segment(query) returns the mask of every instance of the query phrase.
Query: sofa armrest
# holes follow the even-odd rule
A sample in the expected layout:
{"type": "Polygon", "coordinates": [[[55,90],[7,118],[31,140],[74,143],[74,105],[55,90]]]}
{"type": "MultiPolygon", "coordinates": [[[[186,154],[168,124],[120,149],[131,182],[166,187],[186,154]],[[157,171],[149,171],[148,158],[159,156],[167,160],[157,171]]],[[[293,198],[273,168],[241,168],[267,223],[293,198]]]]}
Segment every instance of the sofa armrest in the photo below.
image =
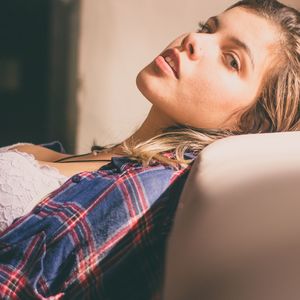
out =
{"type": "Polygon", "coordinates": [[[178,206],[167,249],[163,297],[164,300],[208,299],[213,300],[237,299],[242,300],[267,300],[298,299],[300,295],[300,287],[297,281],[300,275],[300,132],[287,132],[285,133],[269,133],[245,135],[225,138],[214,143],[205,148],[195,161],[185,185],[178,206]]]}

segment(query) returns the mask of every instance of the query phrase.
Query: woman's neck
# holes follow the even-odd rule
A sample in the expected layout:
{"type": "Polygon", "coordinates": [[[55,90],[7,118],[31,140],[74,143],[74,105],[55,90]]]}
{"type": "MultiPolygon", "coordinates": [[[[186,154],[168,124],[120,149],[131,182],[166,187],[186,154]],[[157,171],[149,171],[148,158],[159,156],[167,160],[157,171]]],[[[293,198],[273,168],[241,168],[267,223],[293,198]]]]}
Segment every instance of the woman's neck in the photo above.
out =
{"type": "MultiPolygon", "coordinates": [[[[125,142],[130,145],[135,145],[142,142],[146,141],[159,134],[162,133],[162,129],[170,126],[174,125],[174,122],[173,122],[163,113],[154,106],[152,106],[146,118],[142,124],[137,131],[136,131],[129,137],[125,140],[122,142],[125,142]]],[[[119,146],[114,149],[119,151],[120,147],[119,146]]]]}
{"type": "Polygon", "coordinates": [[[162,133],[163,128],[170,127],[168,126],[174,125],[174,123],[171,119],[158,109],[154,106],[152,106],[146,118],[140,127],[133,135],[129,137],[126,141],[130,141],[131,140],[135,143],[143,142],[161,133],[162,133]]]}

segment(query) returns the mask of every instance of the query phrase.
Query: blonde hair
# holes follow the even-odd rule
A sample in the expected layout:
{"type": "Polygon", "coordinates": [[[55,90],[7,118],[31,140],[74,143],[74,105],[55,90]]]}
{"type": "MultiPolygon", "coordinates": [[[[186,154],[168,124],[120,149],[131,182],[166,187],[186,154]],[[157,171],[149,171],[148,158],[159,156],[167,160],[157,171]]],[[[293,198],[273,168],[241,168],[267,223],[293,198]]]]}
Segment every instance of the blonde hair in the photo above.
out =
{"type": "MultiPolygon", "coordinates": [[[[162,133],[144,142],[139,143],[135,145],[131,145],[128,143],[122,142],[122,150],[130,157],[139,161],[145,166],[151,165],[156,159],[162,163],[178,168],[184,168],[193,160],[185,157],[186,152],[192,152],[195,156],[208,145],[218,139],[233,135],[233,132],[228,130],[196,128],[178,125],[172,127],[164,128],[162,133]],[[174,155],[164,155],[164,153],[171,153],[174,155]]],[[[237,131],[235,134],[239,134],[237,131]]]]}
{"type": "Polygon", "coordinates": [[[300,129],[300,112],[299,108],[300,94],[300,13],[295,9],[273,0],[247,0],[240,1],[228,8],[230,9],[237,6],[241,6],[267,19],[274,24],[278,29],[280,38],[278,46],[273,56],[271,66],[265,75],[260,94],[254,104],[243,113],[240,120],[240,130],[244,133],[274,132],[289,131],[296,131],[300,129]]]}
{"type": "Polygon", "coordinates": [[[273,132],[284,131],[295,131],[300,129],[299,107],[300,95],[300,18],[299,11],[274,0],[246,0],[240,1],[229,7],[227,10],[238,6],[250,10],[254,13],[267,19],[275,25],[278,29],[280,38],[277,49],[268,70],[264,75],[264,79],[261,83],[260,92],[255,102],[240,114],[238,128],[234,131],[228,129],[224,130],[212,128],[208,129],[204,128],[195,128],[179,125],[163,129],[162,133],[144,142],[136,144],[122,143],[123,150],[128,156],[141,162],[146,166],[157,160],[163,163],[179,168],[185,167],[192,161],[184,156],[186,151],[191,151],[196,155],[208,145],[219,139],[234,135],[253,133],[273,132]],[[173,152],[175,156],[169,157],[163,154],[169,152],[173,152]]]}

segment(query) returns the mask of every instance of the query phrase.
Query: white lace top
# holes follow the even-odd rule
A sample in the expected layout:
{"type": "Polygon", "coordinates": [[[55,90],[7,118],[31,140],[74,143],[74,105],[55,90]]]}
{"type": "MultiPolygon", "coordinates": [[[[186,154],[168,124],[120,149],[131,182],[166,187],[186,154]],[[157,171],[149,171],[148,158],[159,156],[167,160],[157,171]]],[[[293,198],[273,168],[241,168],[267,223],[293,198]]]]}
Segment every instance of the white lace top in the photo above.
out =
{"type": "Polygon", "coordinates": [[[43,197],[63,184],[68,178],[60,173],[57,169],[47,166],[42,166],[35,160],[34,156],[20,151],[11,149],[16,146],[27,144],[29,143],[19,143],[5,147],[0,147],[0,232],[12,223],[14,219],[19,217],[31,211],[36,204],[41,201],[43,197]]]}

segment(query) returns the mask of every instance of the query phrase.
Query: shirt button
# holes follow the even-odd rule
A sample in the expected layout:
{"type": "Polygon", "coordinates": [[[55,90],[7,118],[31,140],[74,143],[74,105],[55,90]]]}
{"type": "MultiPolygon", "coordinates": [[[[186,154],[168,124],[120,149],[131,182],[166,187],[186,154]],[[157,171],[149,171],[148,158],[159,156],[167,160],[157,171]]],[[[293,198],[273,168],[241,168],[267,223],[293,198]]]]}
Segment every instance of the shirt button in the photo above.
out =
{"type": "Polygon", "coordinates": [[[77,183],[79,183],[81,180],[81,176],[77,174],[78,175],[74,175],[72,178],[72,182],[77,183]]]}
{"type": "Polygon", "coordinates": [[[41,211],[41,207],[40,206],[36,206],[33,210],[33,213],[37,214],[41,211]]]}

